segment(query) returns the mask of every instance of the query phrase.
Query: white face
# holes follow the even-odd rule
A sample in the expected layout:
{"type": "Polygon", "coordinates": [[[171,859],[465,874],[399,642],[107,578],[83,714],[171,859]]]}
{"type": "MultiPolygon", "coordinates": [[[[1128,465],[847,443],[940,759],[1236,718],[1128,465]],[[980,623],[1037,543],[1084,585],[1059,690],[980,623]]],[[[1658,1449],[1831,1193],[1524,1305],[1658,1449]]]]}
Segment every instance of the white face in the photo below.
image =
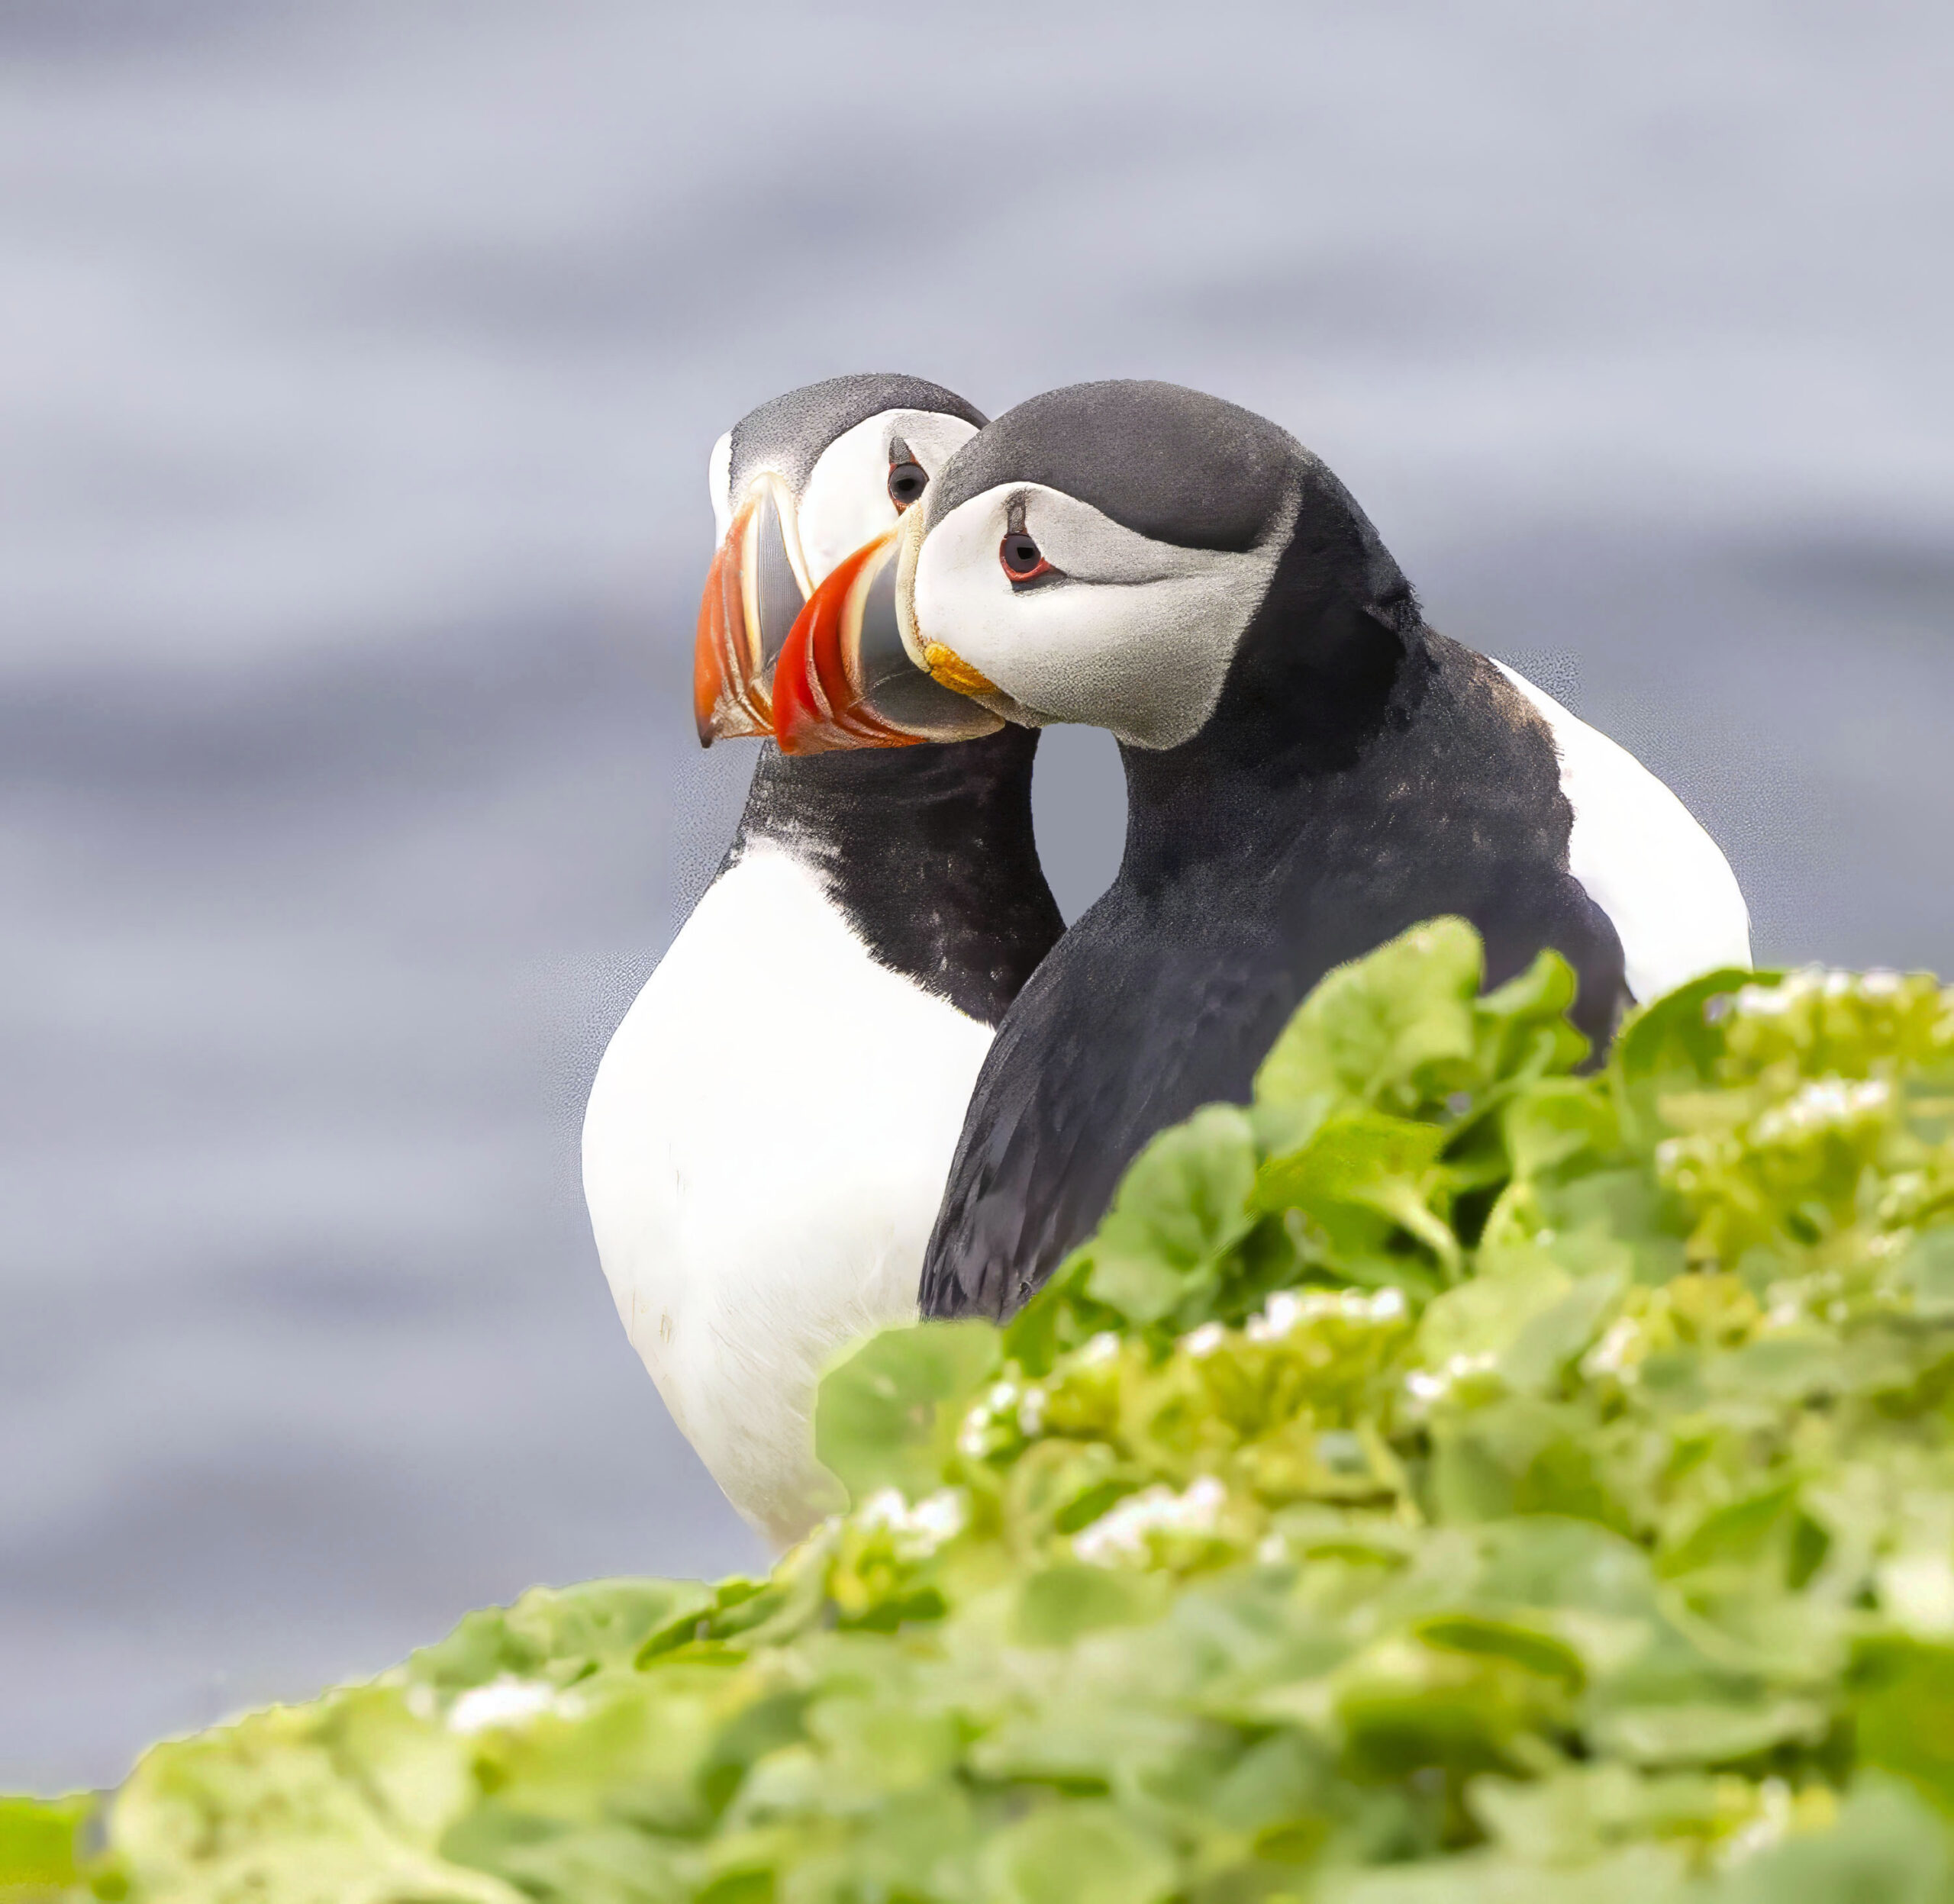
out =
{"type": "Polygon", "coordinates": [[[822,453],[805,482],[799,499],[798,520],[801,546],[812,581],[817,585],[847,555],[892,528],[900,513],[889,494],[888,478],[892,462],[892,445],[900,441],[933,480],[956,450],[976,433],[975,427],[960,418],[925,411],[896,410],[869,418],[838,437],[822,453]]]}
{"type": "MultiPolygon", "coordinates": [[[[893,527],[900,513],[888,491],[892,445],[900,441],[932,480],[956,450],[976,433],[975,427],[963,419],[934,412],[898,409],[869,417],[837,437],[819,456],[801,489],[795,514],[798,546],[810,585],[817,585],[843,558],[893,527]]],[[[739,501],[730,495],[730,433],[715,443],[709,462],[708,478],[714,513],[716,539],[722,541],[739,501]]],[[[747,471],[748,482],[760,471],[747,471]]]]}
{"type": "Polygon", "coordinates": [[[946,649],[1013,698],[1020,718],[1099,725],[1131,745],[1156,749],[1176,746],[1199,730],[1212,714],[1237,645],[1265,595],[1293,518],[1294,504],[1256,549],[1240,553],[1182,548],[1154,540],[1114,521],[1091,504],[1040,485],[1003,484],[963,502],[930,528],[921,543],[907,589],[898,587],[898,612],[912,657],[923,663],[932,644],[946,649]],[[1021,526],[1058,575],[1014,585],[999,556],[1005,537],[1021,526]]]}
{"type": "Polygon", "coordinates": [[[734,504],[730,490],[732,433],[729,430],[717,439],[709,455],[708,477],[709,496],[714,514],[715,546],[724,542],[734,514],[734,504]]]}

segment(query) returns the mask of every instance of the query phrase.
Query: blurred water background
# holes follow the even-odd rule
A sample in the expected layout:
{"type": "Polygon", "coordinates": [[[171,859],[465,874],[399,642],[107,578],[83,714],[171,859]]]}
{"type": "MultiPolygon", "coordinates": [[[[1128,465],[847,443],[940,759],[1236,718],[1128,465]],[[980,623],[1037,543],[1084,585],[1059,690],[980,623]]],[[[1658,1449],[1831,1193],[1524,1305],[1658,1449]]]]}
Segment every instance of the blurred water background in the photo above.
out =
{"type": "MultiPolygon", "coordinates": [[[[714,435],[765,396],[839,370],[900,367],[951,383],[988,408],[1095,375],[1161,375],[1224,393],[1290,426],[1346,478],[1449,632],[1518,662],[1675,784],[1728,850],[1751,897],[1760,957],[1954,966],[1954,411],[1948,9],[1922,2],[1201,6],[665,8],[640,0],[0,0],[0,1786],[112,1781],[150,1735],[384,1665],[477,1603],[607,1571],[722,1571],[758,1557],[669,1422],[616,1324],[585,1228],[574,1165],[581,1101],[603,1041],[708,873],[737,811],[747,755],[695,748],[685,699],[689,633],[710,540],[704,459],[714,435]]],[[[1040,834],[1070,911],[1111,872],[1120,809],[1110,748],[1069,733],[1040,765],[1040,834]]]]}

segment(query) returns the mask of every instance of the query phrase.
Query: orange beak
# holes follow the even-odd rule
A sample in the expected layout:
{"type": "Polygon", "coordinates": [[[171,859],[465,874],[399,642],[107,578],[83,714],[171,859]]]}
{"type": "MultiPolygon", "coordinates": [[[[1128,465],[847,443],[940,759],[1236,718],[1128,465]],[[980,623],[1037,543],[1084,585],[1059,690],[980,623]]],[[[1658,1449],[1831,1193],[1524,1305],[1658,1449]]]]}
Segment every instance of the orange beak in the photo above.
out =
{"type": "Polygon", "coordinates": [[[960,694],[940,685],[913,660],[904,646],[898,618],[896,591],[906,526],[900,524],[844,558],[812,593],[786,639],[773,675],[771,703],[780,750],[791,755],[966,739],[994,732],[1004,724],[998,717],[960,694]]]}
{"type": "Polygon", "coordinates": [[[774,730],[773,685],[776,663],[809,589],[792,497],[781,478],[769,471],[755,479],[711,562],[701,604],[695,648],[695,714],[701,745],[727,736],[770,735],[774,730]]]}

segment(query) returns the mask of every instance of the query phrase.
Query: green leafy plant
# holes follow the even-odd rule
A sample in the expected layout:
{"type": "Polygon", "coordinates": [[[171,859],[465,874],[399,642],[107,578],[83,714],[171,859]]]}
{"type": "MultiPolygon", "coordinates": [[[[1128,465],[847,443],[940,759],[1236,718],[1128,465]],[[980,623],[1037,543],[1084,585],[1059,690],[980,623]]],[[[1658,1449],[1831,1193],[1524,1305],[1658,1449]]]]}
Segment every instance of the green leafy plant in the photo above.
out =
{"type": "Polygon", "coordinates": [[[1554,955],[1488,994],[1471,929],[1439,920],[1330,977],[1302,1007],[1259,1071],[1251,1105],[1208,1107],[1137,1159],[1100,1229],[1010,1326],[920,1326],[863,1345],[823,1385],[818,1445],[853,1502],[761,1580],[592,1583],[483,1612],[381,1680],[155,1748],[105,1809],[94,1861],[41,1880],[139,1899],[705,1904],[1242,1904],[1278,1897],[1359,1904],[1685,1899],[1702,1904],[1929,1904],[1954,1892],[1954,1000],[1927,978],[1821,972],[1714,974],[1640,1013],[1598,1070],[1564,1016],[1574,981],[1554,955]]]}

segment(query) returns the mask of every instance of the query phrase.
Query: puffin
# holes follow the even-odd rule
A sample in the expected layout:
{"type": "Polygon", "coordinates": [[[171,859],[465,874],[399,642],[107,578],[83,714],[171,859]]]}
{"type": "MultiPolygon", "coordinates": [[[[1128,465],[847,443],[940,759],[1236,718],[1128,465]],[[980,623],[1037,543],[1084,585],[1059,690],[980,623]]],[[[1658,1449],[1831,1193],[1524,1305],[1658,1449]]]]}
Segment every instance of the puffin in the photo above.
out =
{"type": "MultiPolygon", "coordinates": [[[[763,746],[734,838],[717,874],[617,1028],[597,1069],[582,1128],[582,1182],[599,1258],[624,1326],[672,1416],[734,1507],[768,1542],[785,1548],[843,1502],[839,1485],[815,1458],[811,1411],[823,1365],[851,1339],[917,1316],[923,1255],[975,1077],[1004,1011],[1063,929],[1035,852],[1030,794],[1036,734],[927,679],[904,656],[885,589],[868,617],[872,636],[911,678],[891,691],[874,751],[763,746]]],[[[885,537],[985,419],[947,388],[904,375],[834,378],[763,404],[717,441],[708,462],[717,540],[695,646],[694,707],[701,740],[773,733],[773,672],[806,594],[858,546],[885,537]]]]}
{"type": "MultiPolygon", "coordinates": [[[[1482,935],[1488,987],[1519,973],[1544,946],[1564,955],[1578,979],[1572,1018],[1600,1052],[1627,1008],[1710,970],[1750,965],[1748,913],[1727,861],[1675,794],[1629,754],[1513,671],[1436,631],[1370,520],[1326,465],[1277,424],[1220,399],[1166,383],[1112,381],[1055,390],[1011,410],[958,450],[899,539],[895,593],[905,649],[915,667],[1016,723],[1090,723],[1117,739],[1129,801],[1124,856],[1112,886],[1073,926],[1008,1012],[979,1073],[925,1261],[921,1300],[927,1316],[1010,1316],[1097,1226],[1125,1168],[1152,1136],[1211,1101],[1247,1102],[1254,1071],[1297,1005],[1324,975],[1424,919],[1460,914],[1482,935]]],[[[836,613],[817,588],[784,651],[797,668],[848,675],[836,613]]],[[[859,666],[822,733],[830,745],[869,731],[879,690],[859,666]]]]}

